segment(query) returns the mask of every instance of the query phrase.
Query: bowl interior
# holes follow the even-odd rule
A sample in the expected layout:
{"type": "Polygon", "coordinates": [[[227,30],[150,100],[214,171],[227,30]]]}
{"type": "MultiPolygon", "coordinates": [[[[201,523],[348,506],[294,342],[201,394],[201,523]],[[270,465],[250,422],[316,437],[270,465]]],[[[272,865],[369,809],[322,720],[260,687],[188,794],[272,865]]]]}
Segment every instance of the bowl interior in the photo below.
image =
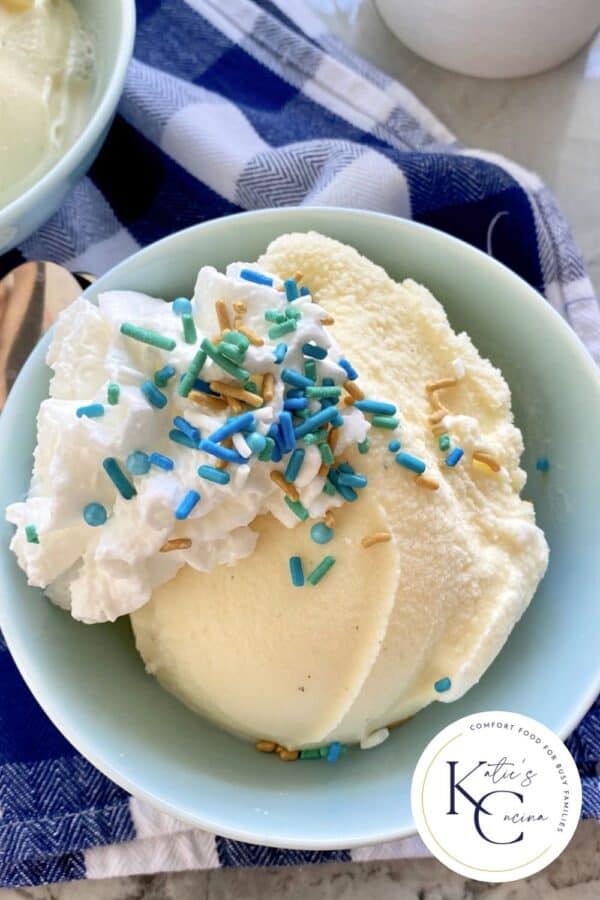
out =
{"type": "MultiPolygon", "coordinates": [[[[286,231],[316,229],[351,244],[386,268],[394,278],[412,277],[428,285],[443,304],[455,329],[468,329],[480,351],[501,367],[512,388],[516,421],[524,433],[529,480],[524,493],[535,501],[538,517],[551,545],[551,566],[531,606],[481,683],[455,704],[433,703],[373,752],[350,751],[339,765],[318,764],[279,765],[192,714],[146,675],[134,649],[128,622],[92,627],[78,623],[43,599],[41,591],[28,587],[7,545],[13,529],[3,522],[0,556],[0,621],[13,654],[33,693],[61,730],[96,765],[124,787],[153,800],[164,809],[221,834],[280,846],[314,848],[342,847],[389,839],[413,831],[409,797],[411,775],[419,753],[434,733],[460,716],[480,710],[507,709],[534,716],[563,736],[577,723],[599,688],[598,646],[600,626],[595,586],[598,574],[598,509],[590,483],[600,443],[600,422],[589,411],[599,408],[600,388],[594,365],[557,315],[524,282],[483,254],[436,231],[405,221],[370,213],[327,209],[285,209],[246,214],[210,222],[167,238],[116,267],[88,291],[90,298],[111,287],[138,289],[167,298],[191,292],[198,267],[207,263],[222,267],[234,259],[254,260],[272,238],[286,231]],[[536,471],[535,460],[547,454],[552,468],[545,476],[536,471]]],[[[29,360],[16,383],[0,423],[0,449],[4,470],[12,474],[0,483],[1,507],[25,494],[29,482],[37,405],[47,395],[48,371],[44,363],[46,338],[29,360]]]]}

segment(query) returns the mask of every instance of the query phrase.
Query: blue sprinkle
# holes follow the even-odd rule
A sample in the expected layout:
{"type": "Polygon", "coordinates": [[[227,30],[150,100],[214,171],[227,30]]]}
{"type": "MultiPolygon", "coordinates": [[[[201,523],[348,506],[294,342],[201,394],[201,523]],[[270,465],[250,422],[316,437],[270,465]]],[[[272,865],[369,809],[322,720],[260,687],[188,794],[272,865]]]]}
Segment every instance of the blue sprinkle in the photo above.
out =
{"type": "Polygon", "coordinates": [[[304,576],[301,558],[297,556],[293,556],[289,558],[289,565],[292,584],[297,587],[302,587],[304,584],[304,576]]]}
{"type": "Polygon", "coordinates": [[[102,464],[106,473],[111,480],[118,491],[126,501],[137,495],[136,489],[123,472],[115,458],[109,457],[104,459],[102,464]]]}
{"type": "Polygon", "coordinates": [[[126,467],[130,474],[136,476],[146,474],[150,468],[150,458],[144,451],[134,451],[127,456],[126,463],[126,467]]]}
{"type": "Polygon", "coordinates": [[[254,453],[258,455],[263,451],[266,445],[266,440],[265,436],[257,432],[251,434],[246,437],[246,442],[252,451],[254,453]]]}
{"type": "Polygon", "coordinates": [[[426,467],[426,463],[411,454],[400,451],[395,458],[396,462],[419,475],[425,471],[426,467]]]}
{"type": "Polygon", "coordinates": [[[154,373],[154,383],[158,388],[165,387],[170,379],[176,374],[176,368],[172,365],[168,364],[163,367],[154,373]]]}
{"type": "Polygon", "coordinates": [[[333,741],[329,746],[326,757],[327,762],[334,763],[338,760],[342,752],[342,744],[337,741],[333,741]]]}
{"type": "Polygon", "coordinates": [[[150,381],[146,379],[140,387],[142,393],[150,404],[156,408],[161,409],[165,407],[168,401],[166,396],[150,381]]]}
{"type": "Polygon", "coordinates": [[[174,467],[174,461],[169,457],[165,455],[155,452],[150,455],[150,464],[167,471],[171,471],[174,467]]]}
{"type": "Polygon", "coordinates": [[[185,314],[192,314],[192,305],[189,299],[183,297],[179,297],[173,300],[172,306],[172,310],[176,315],[181,316],[185,314]]]}
{"type": "Polygon", "coordinates": [[[245,463],[246,459],[235,450],[231,448],[222,447],[221,445],[211,440],[202,439],[200,443],[199,449],[216,457],[225,461],[240,464],[245,463]]]}
{"type": "Polygon", "coordinates": [[[76,411],[76,417],[90,417],[92,418],[104,416],[104,405],[99,403],[95,403],[79,407],[76,411]]]}
{"type": "Polygon", "coordinates": [[[275,347],[274,354],[274,359],[277,364],[281,364],[284,360],[288,350],[288,346],[284,343],[280,343],[275,347]]]}
{"type": "Polygon", "coordinates": [[[337,408],[333,417],[331,421],[334,427],[341,427],[344,423],[343,417],[337,408]]]}
{"type": "Polygon", "coordinates": [[[359,400],[354,403],[354,407],[365,413],[369,413],[379,415],[388,415],[393,416],[396,412],[396,406],[390,403],[379,401],[366,399],[364,400],[359,400]]]}
{"type": "Polygon", "coordinates": [[[345,371],[347,375],[349,380],[356,380],[358,377],[358,373],[347,359],[342,358],[338,361],[338,365],[345,371]]]}
{"type": "Polygon", "coordinates": [[[400,441],[396,439],[392,440],[388,443],[388,449],[392,452],[396,452],[400,449],[401,445],[400,441]]]}
{"type": "Polygon", "coordinates": [[[239,273],[240,278],[258,284],[272,286],[273,284],[273,278],[263,274],[255,270],[244,268],[239,273]]]}
{"type": "Polygon", "coordinates": [[[442,693],[448,691],[451,687],[451,680],[449,677],[445,677],[440,679],[434,683],[434,688],[438,693],[442,693]]]}
{"type": "Polygon", "coordinates": [[[464,450],[459,447],[456,447],[449,453],[445,460],[447,466],[453,467],[457,464],[464,454],[464,450]]]}
{"type": "Polygon", "coordinates": [[[295,446],[296,440],[291,413],[285,410],[280,413],[279,420],[279,425],[281,436],[282,449],[285,453],[292,451],[295,446]]]}
{"type": "Polygon", "coordinates": [[[217,443],[236,433],[244,430],[251,426],[256,421],[252,412],[247,412],[230,418],[226,422],[226,423],[210,435],[210,442],[217,443]]]}
{"type": "Polygon", "coordinates": [[[288,397],[284,403],[284,409],[288,411],[292,411],[304,409],[308,408],[308,399],[304,397],[288,397]]]}
{"type": "Polygon", "coordinates": [[[281,373],[281,377],[282,381],[296,388],[305,388],[309,386],[313,386],[315,382],[313,379],[307,377],[296,370],[288,368],[284,368],[281,373]]]}
{"type": "Polygon", "coordinates": [[[189,435],[182,431],[177,429],[173,429],[169,431],[168,437],[173,442],[191,449],[198,449],[198,441],[189,437],[189,435]]]}
{"type": "Polygon", "coordinates": [[[300,295],[303,296],[308,296],[310,295],[310,291],[308,287],[304,286],[300,288],[300,295]]]}
{"type": "Polygon", "coordinates": [[[183,417],[177,416],[172,420],[175,427],[185,434],[192,441],[197,445],[200,439],[200,431],[183,417]]]}
{"type": "Polygon", "coordinates": [[[317,523],[311,527],[310,534],[313,541],[319,544],[327,544],[332,538],[334,533],[332,529],[323,523],[317,523]]]}
{"type": "Polygon", "coordinates": [[[275,445],[280,452],[279,460],[281,458],[281,454],[285,451],[284,447],[282,434],[279,425],[274,423],[269,428],[267,434],[275,441],[275,445]]]}
{"type": "Polygon", "coordinates": [[[348,474],[344,472],[339,476],[339,484],[342,485],[360,489],[366,487],[368,483],[368,479],[364,476],[356,474],[348,474]]]}
{"type": "Polygon", "coordinates": [[[318,411],[296,427],[295,432],[296,438],[302,437],[306,434],[317,429],[322,425],[337,417],[337,409],[334,407],[329,407],[318,411]]]}
{"type": "Polygon", "coordinates": [[[354,489],[350,486],[344,485],[339,483],[339,473],[335,468],[330,468],[328,474],[328,479],[331,484],[333,484],[340,495],[348,502],[353,502],[358,499],[358,495],[354,489]]]}
{"type": "Polygon", "coordinates": [[[87,524],[94,528],[102,525],[106,522],[107,516],[106,508],[101,504],[97,502],[93,502],[85,505],[83,512],[83,517],[87,524]]]}
{"type": "Polygon", "coordinates": [[[194,382],[191,389],[214,396],[219,396],[219,394],[211,389],[209,383],[203,380],[198,378],[194,382]]]}
{"type": "Polygon", "coordinates": [[[293,483],[296,479],[299,473],[305,458],[305,450],[301,448],[297,448],[293,450],[284,473],[285,480],[289,483],[293,483]]]}
{"type": "Polygon", "coordinates": [[[302,353],[306,356],[308,356],[318,360],[324,359],[327,355],[328,351],[324,348],[320,346],[315,344],[305,343],[302,347],[302,353]]]}
{"type": "Polygon", "coordinates": [[[209,465],[201,465],[197,471],[199,476],[209,481],[223,485],[229,483],[230,479],[229,473],[225,471],[209,465]]]}
{"type": "Polygon", "coordinates": [[[175,517],[179,520],[183,520],[187,518],[200,500],[200,494],[194,490],[190,490],[180,503],[175,512],[175,517]]]}
{"type": "Polygon", "coordinates": [[[294,301],[300,296],[297,283],[294,278],[284,280],[284,287],[287,301],[294,301]]]}
{"type": "Polygon", "coordinates": [[[300,398],[305,397],[305,388],[288,388],[285,393],[286,399],[296,399],[300,398]]]}
{"type": "MultiPolygon", "coordinates": [[[[281,461],[282,457],[282,452],[280,446],[275,439],[271,455],[271,462],[277,462],[281,461]]],[[[268,435],[271,436],[273,435],[268,435]]]]}
{"type": "Polygon", "coordinates": [[[550,467],[550,463],[547,457],[539,457],[536,462],[536,469],[541,472],[547,472],[550,467]]]}

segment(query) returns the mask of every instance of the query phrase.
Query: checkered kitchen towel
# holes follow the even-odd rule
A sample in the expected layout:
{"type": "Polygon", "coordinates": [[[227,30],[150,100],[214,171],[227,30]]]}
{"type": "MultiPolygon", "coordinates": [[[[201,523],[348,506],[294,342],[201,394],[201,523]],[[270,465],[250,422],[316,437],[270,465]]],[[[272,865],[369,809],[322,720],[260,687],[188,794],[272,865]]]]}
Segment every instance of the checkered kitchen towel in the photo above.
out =
{"type": "MultiPolygon", "coordinates": [[[[25,258],[41,258],[100,273],[141,246],[198,221],[249,208],[289,204],[324,204],[363,207],[423,221],[492,253],[547,296],[600,361],[600,317],[596,299],[568,227],[548,190],[534,175],[495,155],[465,148],[400,85],[352,54],[343,44],[325,32],[297,0],[261,0],[138,0],[139,21],[136,50],[117,117],[99,159],[50,222],[0,262],[3,270],[25,258]]],[[[70,747],[41,712],[20,678],[5,647],[0,645],[0,885],[21,885],[78,878],[197,867],[271,865],[417,855],[425,851],[418,839],[350,852],[303,852],[267,849],[201,833],[147,808],[101,775],[70,747]]],[[[600,817],[600,705],[596,705],[569,741],[584,781],[584,815],[600,817]]]]}

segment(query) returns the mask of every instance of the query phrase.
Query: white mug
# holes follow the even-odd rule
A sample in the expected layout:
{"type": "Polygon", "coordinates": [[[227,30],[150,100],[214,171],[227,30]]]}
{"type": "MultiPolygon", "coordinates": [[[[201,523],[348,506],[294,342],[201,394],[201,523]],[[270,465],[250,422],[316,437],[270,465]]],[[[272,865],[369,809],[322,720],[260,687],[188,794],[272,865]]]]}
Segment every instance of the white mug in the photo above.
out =
{"type": "Polygon", "coordinates": [[[580,50],[600,25],[600,0],[375,0],[377,8],[388,26],[400,40],[416,53],[440,66],[467,75],[490,78],[508,78],[533,74],[557,65],[580,50]]]}

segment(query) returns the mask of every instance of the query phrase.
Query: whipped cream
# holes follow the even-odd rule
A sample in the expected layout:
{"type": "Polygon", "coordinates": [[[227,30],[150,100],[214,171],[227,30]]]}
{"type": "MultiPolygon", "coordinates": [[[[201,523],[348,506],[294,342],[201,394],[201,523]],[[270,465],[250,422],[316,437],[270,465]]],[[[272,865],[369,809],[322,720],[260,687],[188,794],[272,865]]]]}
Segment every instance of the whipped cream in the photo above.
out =
{"type": "MultiPolygon", "coordinates": [[[[199,476],[198,467],[218,462],[210,453],[173,442],[169,436],[175,417],[181,416],[206,439],[222,426],[232,410],[217,410],[180,394],[178,387],[205,337],[211,340],[221,331],[214,303],[223,299],[231,324],[237,316],[234,304],[244,303],[243,326],[263,340],[262,346],[249,345],[243,364],[250,374],[273,375],[273,400],[253,412],[256,433],[266,436],[283,411],[285,385],[280,378],[284,368],[303,372],[305,343],[315,343],[329,351],[319,364],[320,374],[339,386],[348,376],[338,362],[344,355],[321,322],[328,315],[308,294],[288,302],[281,279],[273,276],[273,286],[252,283],[239,275],[253,264],[234,263],[223,274],[206,265],[199,272],[191,305],[197,340],[185,343],[181,318],[170,303],[137,292],[112,291],[100,295],[97,307],[82,297],[60,315],[46,359],[53,372],[48,398],[40,405],[33,473],[28,498],[7,508],[7,519],[18,527],[10,545],[32,585],[43,588],[50,599],[86,623],[110,621],[144,606],[156,588],[171,580],[184,564],[203,573],[223,564],[231,566],[253,552],[258,535],[248,527],[259,515],[270,512],[288,529],[300,521],[284,500],[285,495],[270,477],[273,469],[284,471],[288,458],[275,462],[258,460],[241,432],[233,436],[233,446],[244,460],[228,465],[229,484],[214,483],[199,476]],[[167,364],[177,372],[161,390],[168,399],[162,410],[150,404],[140,386],[167,364]],[[128,455],[137,451],[162,454],[174,461],[171,472],[152,464],[146,474],[136,476],[126,469],[128,455]],[[126,336],[120,330],[124,321],[148,329],[176,342],[173,350],[163,350],[126,336]],[[121,496],[103,467],[105,459],[114,457],[136,491],[130,500],[121,496]],[[267,309],[277,313],[297,312],[296,329],[278,339],[268,337],[273,324],[265,319],[267,309]],[[82,513],[90,503],[102,504],[108,519],[98,527],[89,526],[82,513]],[[174,514],[189,490],[198,491],[201,499],[182,522],[174,514]],[[161,553],[167,541],[179,538],[189,538],[191,546],[161,553]],[[100,403],[104,413],[96,418],[81,413],[81,408],[100,403]],[[107,401],[110,384],[119,385],[119,400],[114,406],[107,401]],[[277,363],[274,350],[282,342],[288,347],[283,362],[277,363]],[[29,542],[26,526],[33,525],[39,542],[29,542]]],[[[344,502],[341,496],[325,496],[320,454],[316,446],[308,446],[296,487],[301,503],[313,518],[344,502]]],[[[339,452],[365,438],[371,425],[357,408],[340,406],[339,452]]],[[[219,381],[240,387],[238,382],[209,357],[198,376],[206,383],[219,381]]],[[[318,412],[321,402],[311,398],[308,411],[318,412]]]]}

